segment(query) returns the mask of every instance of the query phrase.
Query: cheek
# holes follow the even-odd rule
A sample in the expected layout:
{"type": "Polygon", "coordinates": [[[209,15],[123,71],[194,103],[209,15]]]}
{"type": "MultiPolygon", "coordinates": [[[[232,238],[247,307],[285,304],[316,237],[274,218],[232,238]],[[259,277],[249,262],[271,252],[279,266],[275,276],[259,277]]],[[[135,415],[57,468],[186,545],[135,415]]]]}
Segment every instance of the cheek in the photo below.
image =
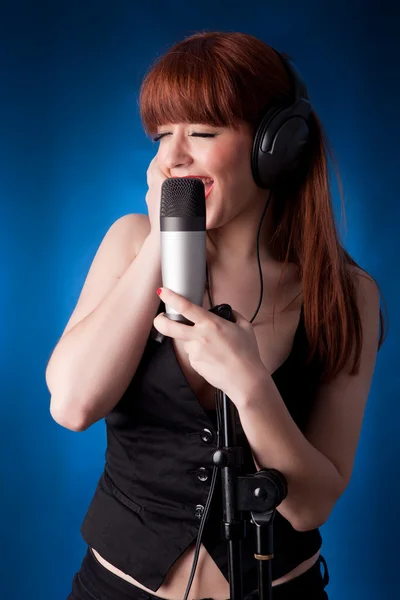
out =
{"type": "Polygon", "coordinates": [[[156,153],[157,159],[160,163],[163,163],[165,159],[165,150],[164,152],[162,148],[160,145],[156,153]]]}
{"type": "Polygon", "coordinates": [[[242,168],[243,163],[243,159],[238,152],[232,152],[232,149],[231,149],[225,145],[225,146],[214,153],[212,157],[210,155],[210,164],[214,164],[214,170],[225,175],[234,176],[237,174],[237,170],[242,168]]]}
{"type": "Polygon", "coordinates": [[[236,184],[242,181],[248,181],[252,179],[250,157],[247,152],[230,152],[226,151],[220,153],[218,157],[218,171],[224,180],[236,183],[236,184]]]}

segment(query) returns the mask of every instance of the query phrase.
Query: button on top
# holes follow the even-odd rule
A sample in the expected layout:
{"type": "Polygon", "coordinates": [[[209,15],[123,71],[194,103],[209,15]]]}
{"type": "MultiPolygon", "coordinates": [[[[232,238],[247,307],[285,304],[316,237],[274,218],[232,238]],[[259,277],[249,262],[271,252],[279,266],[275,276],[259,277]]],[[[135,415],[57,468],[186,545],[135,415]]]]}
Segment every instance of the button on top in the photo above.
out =
{"type": "Polygon", "coordinates": [[[203,467],[201,467],[197,469],[197,476],[199,480],[203,482],[208,480],[209,476],[209,472],[207,468],[203,467]]]}
{"type": "Polygon", "coordinates": [[[201,519],[204,512],[205,507],[202,505],[196,505],[195,516],[196,519],[201,519]]]}
{"type": "Polygon", "coordinates": [[[212,432],[208,429],[206,428],[204,428],[201,434],[201,439],[206,443],[210,443],[212,442],[214,437],[212,432]]]}

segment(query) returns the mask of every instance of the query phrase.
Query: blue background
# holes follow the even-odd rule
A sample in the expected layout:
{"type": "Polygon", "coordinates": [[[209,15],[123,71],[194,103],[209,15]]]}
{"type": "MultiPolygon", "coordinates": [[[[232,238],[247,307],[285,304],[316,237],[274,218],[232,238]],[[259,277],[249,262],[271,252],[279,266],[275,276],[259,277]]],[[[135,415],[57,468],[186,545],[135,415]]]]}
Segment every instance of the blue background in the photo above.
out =
{"type": "MultiPolygon", "coordinates": [[[[399,477],[399,319],[397,306],[399,237],[398,147],[399,46],[395,3],[374,2],[277,2],[153,2],[115,1],[14,2],[0,7],[0,196],[1,200],[0,241],[1,434],[0,438],[1,514],[1,596],[10,600],[64,600],[86,549],[78,530],[104,465],[105,439],[104,420],[79,434],[60,427],[49,415],[49,393],[44,378],[46,363],[73,310],[96,249],[110,225],[123,214],[146,211],[146,169],[156,149],[144,135],[139,118],[138,97],[139,84],[149,64],[171,44],[198,30],[235,30],[250,33],[294,57],[308,85],[311,99],[328,132],[340,165],[344,184],[348,230],[340,229],[346,247],[361,266],[377,278],[388,305],[391,332],[378,357],[350,485],[321,530],[331,578],[328,590],[330,600],[398,598],[397,570],[400,492],[399,477]]],[[[333,182],[335,209],[340,220],[338,189],[333,182]]]]}

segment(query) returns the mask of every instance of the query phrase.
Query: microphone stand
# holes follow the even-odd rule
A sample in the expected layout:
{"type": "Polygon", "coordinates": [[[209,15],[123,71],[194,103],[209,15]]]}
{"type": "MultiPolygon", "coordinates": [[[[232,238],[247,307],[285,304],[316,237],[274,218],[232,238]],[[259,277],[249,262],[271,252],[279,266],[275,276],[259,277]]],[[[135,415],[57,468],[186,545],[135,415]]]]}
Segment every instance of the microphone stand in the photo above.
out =
{"type": "MultiPolygon", "coordinates": [[[[255,542],[254,557],[258,562],[258,600],[272,600],[272,576],[271,561],[273,557],[273,521],[277,507],[287,495],[287,482],[283,475],[275,469],[263,469],[251,475],[238,476],[243,462],[243,449],[237,445],[236,428],[235,424],[237,410],[234,404],[223,391],[216,389],[217,410],[221,413],[222,408],[221,440],[222,446],[215,451],[212,462],[221,469],[222,499],[222,536],[227,542],[230,591],[230,600],[243,600],[243,583],[241,549],[241,541],[246,535],[246,522],[241,513],[250,511],[251,523],[255,528],[255,542]]],[[[227,304],[221,304],[210,309],[210,311],[230,321],[234,321],[231,306],[227,304]]]]}

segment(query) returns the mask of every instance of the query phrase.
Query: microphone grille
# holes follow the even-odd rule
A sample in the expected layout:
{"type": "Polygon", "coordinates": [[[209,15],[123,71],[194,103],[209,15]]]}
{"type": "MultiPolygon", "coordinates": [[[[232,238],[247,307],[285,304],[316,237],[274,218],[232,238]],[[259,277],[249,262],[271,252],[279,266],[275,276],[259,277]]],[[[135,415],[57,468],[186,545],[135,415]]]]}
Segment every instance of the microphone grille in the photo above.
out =
{"type": "Polygon", "coordinates": [[[205,188],[202,180],[195,178],[185,178],[170,178],[165,180],[162,185],[161,192],[160,217],[206,217],[205,198],[205,188]]]}

